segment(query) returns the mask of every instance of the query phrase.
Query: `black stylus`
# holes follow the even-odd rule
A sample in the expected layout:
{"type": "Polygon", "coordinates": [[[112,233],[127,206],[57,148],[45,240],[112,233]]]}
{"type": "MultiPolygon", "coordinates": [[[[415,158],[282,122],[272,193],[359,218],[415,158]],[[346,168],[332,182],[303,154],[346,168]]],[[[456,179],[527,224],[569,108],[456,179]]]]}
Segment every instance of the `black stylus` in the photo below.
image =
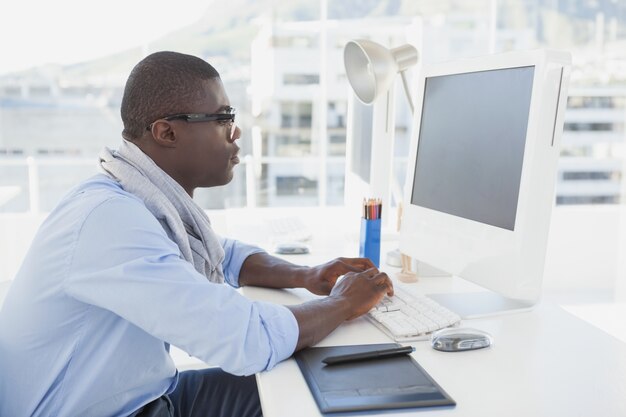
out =
{"type": "Polygon", "coordinates": [[[402,355],[406,355],[411,353],[416,349],[410,346],[403,346],[394,348],[377,350],[351,354],[332,356],[328,357],[322,360],[322,362],[328,365],[342,364],[343,363],[368,360],[373,359],[378,359],[402,355]]]}

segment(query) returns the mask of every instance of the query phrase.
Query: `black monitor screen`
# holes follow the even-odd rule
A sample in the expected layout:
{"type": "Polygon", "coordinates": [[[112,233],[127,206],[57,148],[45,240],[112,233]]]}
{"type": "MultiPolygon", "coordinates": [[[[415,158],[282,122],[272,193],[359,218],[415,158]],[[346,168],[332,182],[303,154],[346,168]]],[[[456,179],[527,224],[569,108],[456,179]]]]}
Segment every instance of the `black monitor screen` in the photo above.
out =
{"type": "Polygon", "coordinates": [[[411,203],[423,207],[510,230],[514,230],[529,115],[534,72],[534,66],[529,66],[432,77],[426,78],[411,203]]]}

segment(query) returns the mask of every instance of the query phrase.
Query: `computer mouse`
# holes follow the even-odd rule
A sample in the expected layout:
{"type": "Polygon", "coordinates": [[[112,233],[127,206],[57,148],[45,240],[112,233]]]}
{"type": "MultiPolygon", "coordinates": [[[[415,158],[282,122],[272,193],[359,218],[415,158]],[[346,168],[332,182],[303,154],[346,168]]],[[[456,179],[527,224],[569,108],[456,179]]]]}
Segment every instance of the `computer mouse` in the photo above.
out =
{"type": "Polygon", "coordinates": [[[284,243],[279,243],[274,246],[274,252],[278,254],[306,254],[310,252],[310,248],[307,244],[300,242],[282,242],[284,243]]]}
{"type": "Polygon", "coordinates": [[[440,330],[432,334],[431,339],[431,344],[434,349],[447,352],[454,352],[486,348],[492,344],[492,337],[487,333],[483,331],[471,328],[466,328],[454,327],[440,330]]]}

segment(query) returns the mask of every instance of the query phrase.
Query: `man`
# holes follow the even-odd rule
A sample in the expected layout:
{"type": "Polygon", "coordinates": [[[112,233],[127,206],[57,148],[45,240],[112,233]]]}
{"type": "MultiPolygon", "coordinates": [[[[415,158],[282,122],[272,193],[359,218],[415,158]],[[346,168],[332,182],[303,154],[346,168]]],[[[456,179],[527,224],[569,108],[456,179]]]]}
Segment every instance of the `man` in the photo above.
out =
{"type": "Polygon", "coordinates": [[[126,84],[121,108],[124,141],[116,152],[105,150],[99,160],[104,173],[89,179],[70,192],[42,225],[10,290],[0,316],[0,416],[238,416],[262,414],[253,374],[270,368],[299,349],[317,343],[344,321],[363,315],[386,294],[393,295],[391,280],[364,259],[338,259],[313,268],[297,266],[268,255],[259,248],[216,236],[205,213],[192,200],[195,188],[220,186],[229,183],[238,160],[240,130],[234,123],[234,113],[216,70],[199,58],[171,52],[158,52],[147,57],[134,68],[126,84]],[[276,288],[301,287],[329,297],[289,307],[248,300],[232,288],[247,284],[276,288]],[[178,373],[168,353],[170,343],[218,368],[178,373]]]}

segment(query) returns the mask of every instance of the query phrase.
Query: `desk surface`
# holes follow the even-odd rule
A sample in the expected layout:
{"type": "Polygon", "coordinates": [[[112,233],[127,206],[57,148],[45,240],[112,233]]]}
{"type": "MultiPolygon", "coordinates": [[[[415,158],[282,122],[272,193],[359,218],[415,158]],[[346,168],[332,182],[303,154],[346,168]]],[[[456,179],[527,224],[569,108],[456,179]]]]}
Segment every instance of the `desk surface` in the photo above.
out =
{"type": "MultiPolygon", "coordinates": [[[[464,321],[462,325],[488,331],[494,338],[494,345],[488,349],[466,352],[446,353],[433,350],[427,342],[415,342],[416,352],[412,355],[426,370],[457,402],[457,407],[450,409],[409,411],[403,410],[388,412],[384,416],[493,416],[550,416],[579,416],[626,417],[626,344],[552,304],[544,302],[529,312],[464,321]]],[[[268,417],[321,416],[295,360],[290,359],[277,365],[273,370],[256,375],[264,414],[268,417]]],[[[285,257],[291,262],[312,265],[324,262],[335,256],[357,256],[358,222],[341,210],[327,217],[312,213],[305,215],[315,233],[311,242],[313,249],[311,255],[285,257]],[[329,227],[327,218],[334,219],[340,227],[329,227]]],[[[384,343],[391,340],[363,317],[344,324],[322,341],[319,346],[330,345],[384,343]]],[[[460,279],[436,277],[422,279],[416,284],[401,285],[409,291],[420,293],[473,291],[477,288],[460,279]]],[[[251,298],[285,304],[296,304],[316,297],[303,290],[272,290],[245,286],[242,293],[251,298]]],[[[226,222],[228,235],[249,239],[254,229],[237,214],[235,222],[226,222]]],[[[262,244],[263,233],[260,229],[257,243],[262,244]]],[[[386,247],[382,253],[394,247],[386,247]]]]}
{"type": "MultiPolygon", "coordinates": [[[[384,416],[397,415],[442,416],[446,415],[471,416],[598,416],[609,417],[626,416],[626,344],[564,311],[560,307],[545,302],[528,312],[463,321],[462,325],[488,331],[494,338],[494,345],[487,349],[466,352],[446,353],[433,350],[427,342],[414,342],[417,351],[412,355],[455,400],[458,405],[452,409],[386,412],[384,416]]],[[[296,411],[298,416],[321,416],[295,361],[289,359],[268,372],[258,374],[257,378],[264,415],[268,417],[293,416],[296,411]]],[[[391,340],[363,317],[340,326],[319,345],[332,345],[383,343],[391,340]]],[[[286,304],[294,304],[313,298],[304,290],[277,290],[249,287],[242,291],[250,298],[286,304]]],[[[450,277],[423,278],[416,284],[402,285],[409,291],[423,293],[457,290],[466,284],[461,280],[450,277]]]]}

